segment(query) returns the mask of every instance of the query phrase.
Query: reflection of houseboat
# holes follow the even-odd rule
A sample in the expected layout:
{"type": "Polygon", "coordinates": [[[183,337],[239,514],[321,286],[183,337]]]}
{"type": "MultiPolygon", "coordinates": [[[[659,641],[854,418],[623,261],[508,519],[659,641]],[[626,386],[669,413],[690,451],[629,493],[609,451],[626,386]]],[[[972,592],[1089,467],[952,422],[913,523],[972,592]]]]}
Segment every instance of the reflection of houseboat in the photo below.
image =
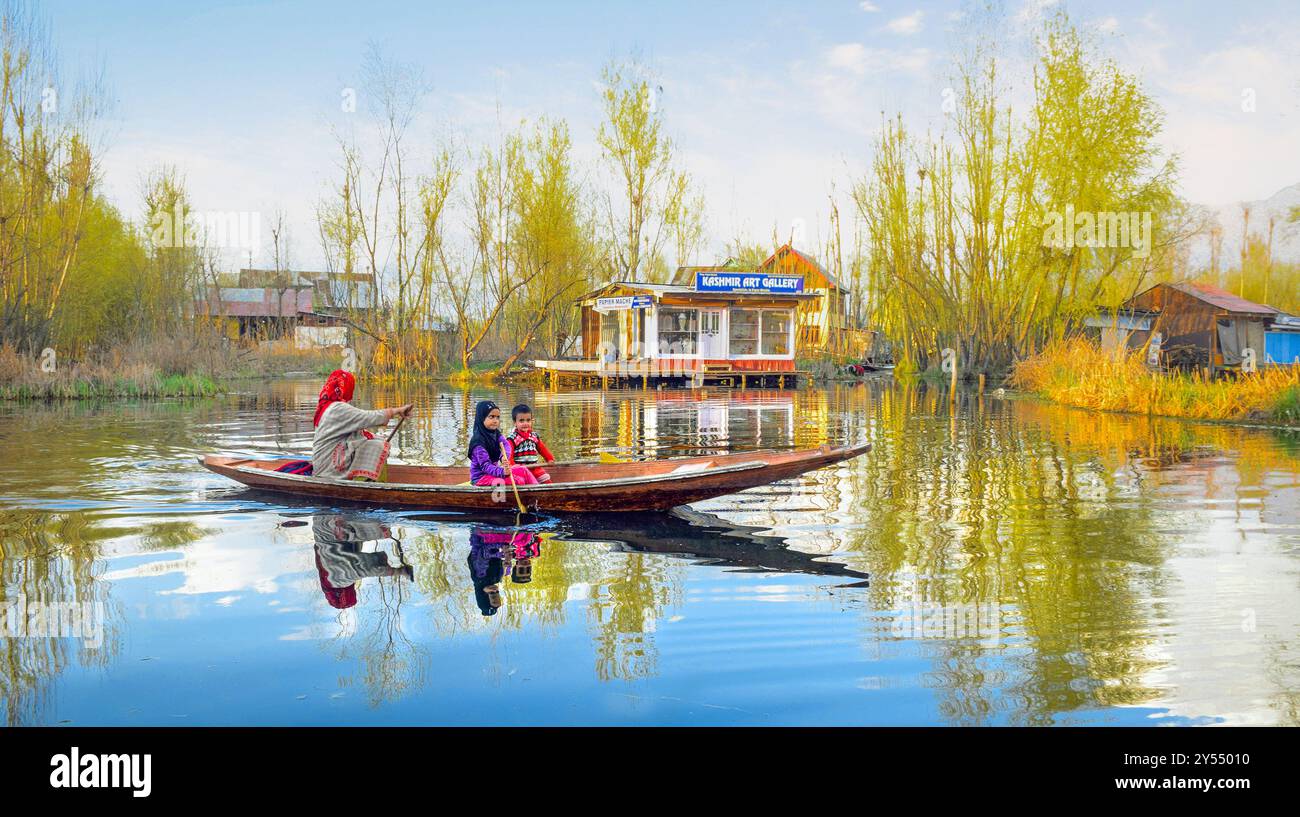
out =
{"type": "Polygon", "coordinates": [[[654,391],[644,399],[605,399],[597,392],[559,392],[537,395],[536,407],[544,408],[560,403],[580,403],[581,428],[578,435],[588,445],[579,447],[579,456],[594,456],[596,451],[606,451],[620,456],[649,457],[685,456],[745,450],[781,450],[827,443],[828,439],[799,439],[796,434],[794,393],[771,390],[750,389],[746,390],[654,391]]]}
{"type": "Polygon", "coordinates": [[[674,385],[793,386],[799,376],[795,363],[796,354],[842,353],[851,340],[845,310],[845,291],[819,264],[786,245],[757,268],[711,267],[682,267],[671,285],[615,281],[577,299],[581,314],[581,358],[576,360],[539,360],[534,363],[552,383],[577,381],[579,386],[643,385],[665,383],[674,385]]]}

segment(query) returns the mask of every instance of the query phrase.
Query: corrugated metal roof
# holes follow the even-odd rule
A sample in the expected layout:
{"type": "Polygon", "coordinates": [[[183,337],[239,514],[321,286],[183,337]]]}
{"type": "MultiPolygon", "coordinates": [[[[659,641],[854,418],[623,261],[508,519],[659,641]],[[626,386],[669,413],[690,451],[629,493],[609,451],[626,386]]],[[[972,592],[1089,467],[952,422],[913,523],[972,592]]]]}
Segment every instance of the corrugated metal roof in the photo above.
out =
{"type": "Polygon", "coordinates": [[[1230,312],[1239,313],[1269,315],[1278,314],[1280,310],[1244,299],[1213,285],[1185,281],[1166,284],[1170,287],[1230,312]]]}

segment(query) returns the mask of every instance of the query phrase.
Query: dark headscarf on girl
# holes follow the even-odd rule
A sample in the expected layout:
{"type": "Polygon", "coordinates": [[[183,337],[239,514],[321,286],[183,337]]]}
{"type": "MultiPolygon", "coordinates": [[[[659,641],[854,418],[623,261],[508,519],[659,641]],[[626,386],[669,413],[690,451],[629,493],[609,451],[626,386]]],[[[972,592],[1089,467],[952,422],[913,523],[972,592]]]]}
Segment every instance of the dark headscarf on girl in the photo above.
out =
{"type": "Polygon", "coordinates": [[[474,449],[479,446],[484,447],[493,463],[499,462],[501,458],[500,432],[496,430],[489,430],[484,425],[484,421],[492,410],[500,408],[493,401],[485,400],[479,402],[476,407],[476,414],[474,426],[468,445],[467,456],[472,458],[474,449]]]}
{"type": "Polygon", "coordinates": [[[340,369],[334,371],[329,375],[325,384],[319,394],[317,408],[313,420],[314,427],[319,425],[322,416],[326,408],[334,402],[342,401],[346,402],[352,399],[355,386],[355,376],[349,372],[340,369]]]}
{"type": "Polygon", "coordinates": [[[481,556],[485,554],[471,552],[467,560],[471,575],[476,603],[482,615],[487,616],[495,615],[500,606],[499,587],[497,593],[498,597],[496,605],[486,590],[489,586],[498,585],[504,575],[504,565],[498,550],[498,556],[484,559],[476,559],[476,555],[481,556]]]}

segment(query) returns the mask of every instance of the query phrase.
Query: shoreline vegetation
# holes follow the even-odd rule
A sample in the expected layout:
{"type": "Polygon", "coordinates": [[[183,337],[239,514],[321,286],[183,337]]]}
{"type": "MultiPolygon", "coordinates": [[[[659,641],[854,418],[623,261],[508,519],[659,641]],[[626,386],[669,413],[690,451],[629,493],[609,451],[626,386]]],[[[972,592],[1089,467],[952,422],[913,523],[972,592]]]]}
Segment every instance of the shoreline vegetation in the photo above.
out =
{"type": "Polygon", "coordinates": [[[1015,364],[1009,380],[1011,386],[1055,402],[1087,409],[1202,420],[1233,422],[1267,422],[1271,424],[1300,427],[1300,369],[1293,367],[1268,367],[1255,373],[1210,380],[1201,374],[1163,373],[1151,371],[1144,365],[1140,350],[1111,354],[1086,339],[1074,338],[1050,343],[1043,351],[1015,364]]]}
{"type": "MultiPolygon", "coordinates": [[[[864,173],[829,180],[829,207],[807,248],[847,290],[852,323],[879,332],[894,347],[897,380],[935,379],[943,350],[951,348],[962,378],[998,377],[1014,365],[1024,388],[1070,405],[1207,419],[1274,418],[1293,425],[1300,401],[1296,375],[1273,371],[1223,382],[1149,373],[1130,360],[1071,359],[1071,338],[1090,318],[1160,281],[1199,280],[1300,313],[1300,265],[1272,258],[1273,221],[1252,230],[1244,211],[1240,260],[1192,265],[1189,242],[1222,235],[1224,226],[1178,195],[1178,163],[1160,147],[1165,114],[1137,77],[1105,54],[1093,35],[1060,11],[1041,22],[1031,71],[1008,74],[999,35],[1007,15],[989,9],[965,45],[950,52],[953,95],[942,128],[884,113],[864,173]],[[1103,220],[1114,228],[1103,242],[1091,228],[1103,220]]],[[[665,283],[679,267],[709,260],[750,269],[794,237],[777,225],[712,237],[710,204],[672,135],[651,66],[613,57],[596,82],[594,153],[576,147],[567,119],[545,115],[511,124],[482,141],[419,140],[407,128],[428,111],[429,84],[420,65],[394,61],[374,46],[363,62],[364,96],[381,101],[338,135],[339,170],[314,207],[322,260],[332,275],[373,277],[365,297],[350,289],[334,307],[350,328],[356,375],[369,383],[444,382],[466,387],[535,380],[523,366],[531,357],[564,358],[583,330],[572,298],[610,279],[665,283]]],[[[292,334],[291,320],[260,330],[225,313],[204,316],[199,305],[230,284],[230,245],[198,224],[182,168],[159,164],[143,176],[137,210],[105,196],[99,151],[103,121],[93,114],[112,94],[95,83],[68,87],[57,110],[42,107],[48,78],[59,74],[52,35],[42,15],[24,6],[0,5],[0,57],[12,70],[0,90],[0,306],[0,399],[202,396],[243,378],[324,373],[344,366],[340,350],[302,351],[260,335],[292,334]]],[[[297,254],[283,209],[270,222],[274,280],[292,283],[297,254]]],[[[816,383],[850,380],[840,359],[800,351],[799,365],[816,383]]]]}
{"type": "Polygon", "coordinates": [[[281,377],[294,373],[322,375],[338,366],[338,355],[331,352],[294,349],[291,345],[277,343],[242,349],[209,332],[186,336],[133,342],[86,354],[73,361],[22,354],[9,345],[0,345],[0,400],[13,401],[85,400],[142,398],[209,397],[227,391],[232,384],[241,380],[281,377]]]}

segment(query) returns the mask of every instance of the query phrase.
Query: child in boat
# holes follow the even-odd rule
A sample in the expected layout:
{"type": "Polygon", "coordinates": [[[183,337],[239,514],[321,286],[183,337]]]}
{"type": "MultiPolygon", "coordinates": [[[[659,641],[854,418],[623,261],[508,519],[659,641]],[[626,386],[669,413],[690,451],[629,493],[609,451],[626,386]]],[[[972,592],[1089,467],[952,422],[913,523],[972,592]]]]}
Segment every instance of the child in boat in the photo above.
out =
{"type": "Polygon", "coordinates": [[[412,405],[366,411],[350,404],[355,388],[355,376],[344,370],[335,370],[329,376],[319,395],[313,422],[315,427],[313,436],[312,475],[316,477],[353,480],[378,480],[389,454],[389,442],[376,437],[366,429],[384,425],[395,416],[410,417],[412,405]]]}
{"type": "Polygon", "coordinates": [[[513,464],[521,465],[528,469],[537,482],[543,484],[551,482],[551,477],[542,466],[543,462],[554,462],[555,458],[533,430],[533,417],[531,408],[525,404],[518,404],[511,410],[514,429],[506,439],[508,461],[513,464]]]}
{"type": "MultiPolygon", "coordinates": [[[[503,459],[503,440],[500,430],[500,409],[493,401],[480,401],[476,407],[475,423],[468,446],[468,456],[470,460],[470,480],[474,485],[485,486],[505,485],[509,480],[506,470],[502,467],[503,459]]],[[[521,465],[508,465],[515,485],[528,485],[537,484],[537,480],[527,468],[521,465]]]]}

